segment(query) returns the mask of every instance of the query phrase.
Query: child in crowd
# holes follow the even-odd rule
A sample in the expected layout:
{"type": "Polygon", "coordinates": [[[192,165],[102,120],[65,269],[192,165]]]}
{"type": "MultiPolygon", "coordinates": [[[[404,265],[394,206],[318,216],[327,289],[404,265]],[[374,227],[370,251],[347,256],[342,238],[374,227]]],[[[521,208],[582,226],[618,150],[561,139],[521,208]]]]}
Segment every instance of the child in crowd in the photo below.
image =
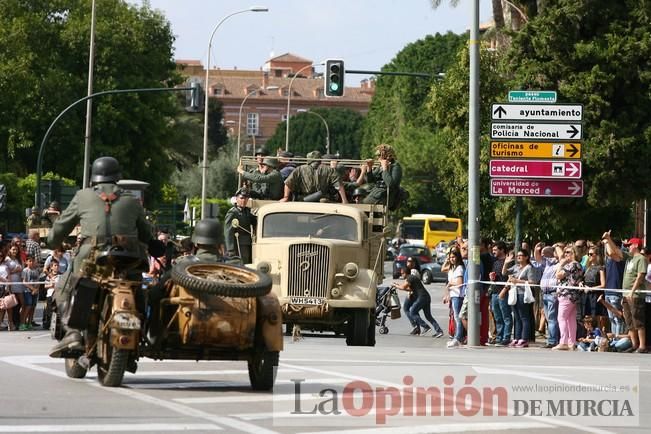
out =
{"type": "Polygon", "coordinates": [[[38,268],[37,262],[33,256],[26,256],[25,265],[21,273],[21,277],[24,284],[24,292],[23,297],[24,301],[24,305],[20,313],[20,323],[19,330],[32,330],[32,321],[35,308],[38,302],[39,284],[30,284],[30,282],[38,282],[40,274],[38,268]]]}
{"type": "Polygon", "coordinates": [[[585,329],[585,337],[578,338],[578,351],[595,351],[599,348],[599,344],[603,335],[601,329],[595,327],[595,321],[591,315],[585,315],[583,324],[585,329]]]}
{"type": "Polygon", "coordinates": [[[49,329],[54,305],[53,294],[54,296],[55,287],[60,277],[58,260],[53,259],[49,265],[49,267],[45,282],[46,296],[46,306],[43,315],[43,329],[49,329]]]}

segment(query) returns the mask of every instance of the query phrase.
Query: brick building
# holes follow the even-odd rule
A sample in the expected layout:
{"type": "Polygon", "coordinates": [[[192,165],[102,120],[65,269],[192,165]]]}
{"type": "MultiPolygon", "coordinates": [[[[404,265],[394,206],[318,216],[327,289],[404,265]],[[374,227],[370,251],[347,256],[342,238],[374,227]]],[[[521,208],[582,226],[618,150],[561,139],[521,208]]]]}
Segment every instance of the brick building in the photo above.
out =
{"type": "MultiPolygon", "coordinates": [[[[264,144],[274,133],[278,124],[285,120],[287,115],[287,104],[291,82],[290,116],[300,111],[316,108],[338,107],[351,109],[365,115],[368,111],[375,88],[374,79],[362,80],[359,87],[346,87],[343,98],[325,98],[324,93],[324,81],[322,75],[315,73],[312,61],[287,53],[268,60],[264,67],[259,70],[218,69],[210,70],[208,96],[218,98],[223,104],[225,124],[233,137],[237,138],[240,109],[242,113],[240,129],[242,153],[251,152],[253,147],[264,144]]],[[[197,81],[203,84],[205,79],[205,69],[198,60],[176,60],[177,68],[191,81],[197,81]]],[[[349,74],[345,82],[351,82],[349,74]]]]}

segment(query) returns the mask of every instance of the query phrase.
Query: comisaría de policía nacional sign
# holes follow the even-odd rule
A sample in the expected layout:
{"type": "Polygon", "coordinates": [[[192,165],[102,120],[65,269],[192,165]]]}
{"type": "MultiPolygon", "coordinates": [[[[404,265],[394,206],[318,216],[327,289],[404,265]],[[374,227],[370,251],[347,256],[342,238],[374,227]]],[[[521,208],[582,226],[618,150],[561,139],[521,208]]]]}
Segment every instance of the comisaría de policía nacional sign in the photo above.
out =
{"type": "Polygon", "coordinates": [[[555,123],[491,123],[491,139],[530,140],[582,140],[582,127],[581,123],[565,123],[561,124],[555,123]]]}

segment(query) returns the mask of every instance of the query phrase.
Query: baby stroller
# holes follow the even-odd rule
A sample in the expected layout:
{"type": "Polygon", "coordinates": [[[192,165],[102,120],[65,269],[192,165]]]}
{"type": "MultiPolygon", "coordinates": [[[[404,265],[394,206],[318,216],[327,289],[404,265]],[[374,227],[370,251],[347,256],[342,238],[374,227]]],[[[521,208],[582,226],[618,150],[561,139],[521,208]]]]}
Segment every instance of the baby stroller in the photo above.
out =
{"type": "Polygon", "coordinates": [[[376,318],[376,326],[379,326],[379,334],[386,334],[390,331],[386,324],[387,317],[390,315],[392,319],[397,319],[401,317],[400,311],[401,307],[400,301],[395,287],[391,286],[382,286],[377,288],[376,303],[376,308],[375,312],[376,318]]]}

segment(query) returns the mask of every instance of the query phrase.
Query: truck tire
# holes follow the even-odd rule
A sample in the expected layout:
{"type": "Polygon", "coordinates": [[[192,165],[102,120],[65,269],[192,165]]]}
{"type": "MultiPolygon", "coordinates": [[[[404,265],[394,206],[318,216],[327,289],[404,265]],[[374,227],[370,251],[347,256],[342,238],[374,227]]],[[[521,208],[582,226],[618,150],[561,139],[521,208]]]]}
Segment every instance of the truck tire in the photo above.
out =
{"type": "Polygon", "coordinates": [[[348,322],[346,337],[346,342],[348,346],[372,346],[376,343],[374,341],[375,333],[375,326],[374,322],[371,322],[371,317],[369,309],[355,309],[351,317],[348,322]],[[373,341],[371,344],[370,333],[371,327],[373,330],[373,341]]]}
{"type": "Polygon", "coordinates": [[[263,296],[269,293],[272,286],[272,282],[269,276],[252,269],[243,266],[220,263],[200,262],[189,262],[175,265],[172,271],[172,280],[191,292],[205,293],[222,296],[243,298],[263,296]]]}

